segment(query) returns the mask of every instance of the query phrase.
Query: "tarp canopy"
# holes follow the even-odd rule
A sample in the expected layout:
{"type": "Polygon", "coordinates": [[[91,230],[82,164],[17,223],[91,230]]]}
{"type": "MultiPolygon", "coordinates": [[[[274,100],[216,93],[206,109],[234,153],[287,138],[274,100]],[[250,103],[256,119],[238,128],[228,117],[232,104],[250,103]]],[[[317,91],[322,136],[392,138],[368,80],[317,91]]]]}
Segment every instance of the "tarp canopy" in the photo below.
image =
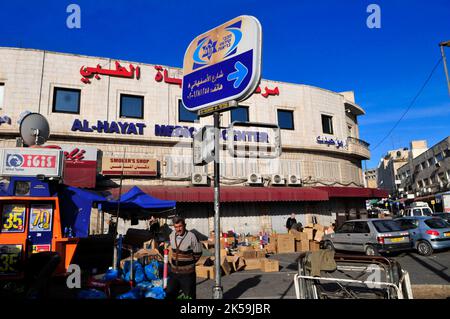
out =
{"type": "Polygon", "coordinates": [[[90,219],[91,211],[94,202],[106,202],[108,199],[95,192],[75,187],[62,185],[58,193],[58,196],[60,200],[61,222],[62,230],[66,227],[71,227],[75,237],[87,237],[89,234],[90,219]]]}
{"type": "Polygon", "coordinates": [[[120,204],[120,209],[129,210],[138,209],[151,210],[156,210],[173,209],[176,205],[176,201],[166,200],[162,200],[151,196],[142,191],[139,187],[135,186],[126,193],[121,196],[120,200],[114,201],[109,201],[102,203],[102,210],[116,210],[120,204]]]}

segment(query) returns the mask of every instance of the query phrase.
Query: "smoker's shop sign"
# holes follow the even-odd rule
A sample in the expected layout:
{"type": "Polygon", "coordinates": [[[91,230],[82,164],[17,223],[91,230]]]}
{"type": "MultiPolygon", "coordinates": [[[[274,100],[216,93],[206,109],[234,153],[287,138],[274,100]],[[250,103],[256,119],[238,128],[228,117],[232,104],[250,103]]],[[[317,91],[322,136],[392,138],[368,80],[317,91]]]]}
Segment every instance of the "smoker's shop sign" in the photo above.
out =
{"type": "Polygon", "coordinates": [[[138,123],[117,121],[103,121],[99,120],[94,124],[91,125],[88,120],[83,120],[75,119],[72,126],[71,130],[75,132],[79,131],[82,132],[93,132],[113,134],[114,133],[124,135],[143,135],[146,124],[142,123],[138,123]]]}

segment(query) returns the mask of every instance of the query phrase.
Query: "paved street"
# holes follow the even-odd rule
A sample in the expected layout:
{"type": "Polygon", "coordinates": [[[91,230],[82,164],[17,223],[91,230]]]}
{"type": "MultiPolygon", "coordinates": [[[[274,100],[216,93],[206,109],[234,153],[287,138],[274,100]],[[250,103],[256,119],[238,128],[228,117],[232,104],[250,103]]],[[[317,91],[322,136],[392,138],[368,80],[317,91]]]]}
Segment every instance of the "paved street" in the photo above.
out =
{"type": "MultiPolygon", "coordinates": [[[[270,257],[280,261],[280,272],[276,273],[265,273],[259,270],[243,271],[230,274],[232,275],[222,277],[222,281],[224,292],[224,298],[229,299],[233,299],[237,298],[244,299],[250,298],[265,299],[295,299],[295,293],[293,279],[297,269],[297,265],[295,261],[297,254],[281,254],[270,257]]],[[[436,253],[429,257],[424,257],[411,252],[391,256],[400,262],[400,263],[410,274],[412,285],[450,285],[450,251],[436,253]]],[[[207,299],[211,298],[211,293],[215,281],[197,278],[197,297],[203,299],[207,299]]]]}

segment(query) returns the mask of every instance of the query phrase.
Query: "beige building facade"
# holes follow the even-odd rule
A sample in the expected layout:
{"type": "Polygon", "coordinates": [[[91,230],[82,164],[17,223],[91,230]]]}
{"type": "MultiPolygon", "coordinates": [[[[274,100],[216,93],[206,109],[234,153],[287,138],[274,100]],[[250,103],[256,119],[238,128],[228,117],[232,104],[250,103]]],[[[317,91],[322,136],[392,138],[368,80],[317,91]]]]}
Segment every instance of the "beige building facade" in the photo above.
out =
{"type": "MultiPolygon", "coordinates": [[[[181,86],[182,70],[172,67],[104,58],[26,49],[1,47],[0,52],[0,116],[11,119],[0,125],[1,147],[15,146],[19,131],[19,119],[26,111],[40,113],[48,119],[51,129],[51,136],[47,144],[73,144],[96,148],[98,152],[98,174],[102,177],[102,158],[116,158],[153,159],[157,164],[157,172],[151,176],[126,176],[123,180],[124,187],[169,187],[204,188],[208,185],[193,185],[193,176],[197,174],[206,181],[212,178],[213,165],[192,166],[192,136],[202,125],[213,125],[211,116],[197,119],[195,114],[187,114],[181,103],[181,86]]],[[[233,158],[224,149],[222,153],[221,174],[224,187],[238,186],[251,188],[249,176],[256,173],[262,180],[261,187],[272,188],[273,175],[278,174],[287,181],[275,189],[288,188],[289,177],[296,176],[303,187],[325,187],[360,188],[365,184],[360,161],[370,158],[369,145],[359,137],[358,117],[364,115],[364,111],[355,101],[353,92],[339,93],[311,86],[273,81],[263,79],[257,92],[240,104],[240,112],[223,112],[220,125],[225,128],[236,118],[252,122],[278,124],[281,128],[282,156],[276,159],[251,159],[233,158]]],[[[321,211],[331,221],[338,211],[363,210],[364,195],[352,196],[332,202],[308,203],[307,199],[287,202],[284,208],[275,205],[262,214],[258,205],[239,203],[241,208],[223,208],[233,215],[224,221],[224,227],[244,231],[245,217],[254,228],[281,228],[282,222],[291,212],[298,211],[306,222],[306,215],[321,211]]],[[[204,233],[210,231],[212,205],[205,202],[191,222],[204,233]]],[[[242,129],[243,142],[263,143],[262,136],[257,128],[242,129]]],[[[96,187],[119,183],[118,176],[103,176],[97,183],[96,187]]],[[[180,202],[180,210],[190,214],[190,204],[180,202]]]]}

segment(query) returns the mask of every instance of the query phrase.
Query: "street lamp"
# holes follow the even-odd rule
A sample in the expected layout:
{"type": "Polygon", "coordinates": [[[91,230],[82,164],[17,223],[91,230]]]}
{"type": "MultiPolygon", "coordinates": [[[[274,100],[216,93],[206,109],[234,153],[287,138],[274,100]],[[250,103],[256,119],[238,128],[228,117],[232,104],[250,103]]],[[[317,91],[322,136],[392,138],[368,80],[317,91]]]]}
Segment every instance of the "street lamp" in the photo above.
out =
{"type": "Polygon", "coordinates": [[[446,42],[441,42],[439,45],[441,49],[442,59],[443,59],[444,69],[447,81],[448,88],[449,94],[450,96],[450,81],[447,67],[446,58],[445,54],[444,47],[450,47],[450,41],[444,41],[446,42]]]}

